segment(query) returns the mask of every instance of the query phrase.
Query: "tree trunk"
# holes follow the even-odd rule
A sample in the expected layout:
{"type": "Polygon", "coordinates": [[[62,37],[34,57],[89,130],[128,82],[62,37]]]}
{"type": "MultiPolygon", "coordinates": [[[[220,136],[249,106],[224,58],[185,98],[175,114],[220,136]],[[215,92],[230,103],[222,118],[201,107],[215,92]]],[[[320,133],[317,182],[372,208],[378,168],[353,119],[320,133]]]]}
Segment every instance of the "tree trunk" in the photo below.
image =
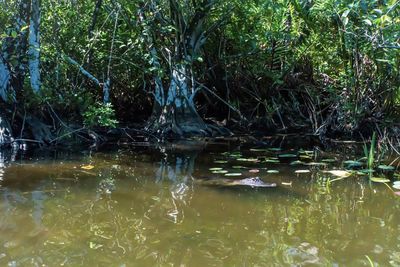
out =
{"type": "MultiPolygon", "coordinates": [[[[97,0],[95,6],[95,8],[92,15],[92,21],[88,32],[88,36],[89,42],[90,42],[94,41],[92,39],[94,35],[94,30],[96,26],[98,17],[99,16],[103,0],[97,0]]],[[[93,60],[93,49],[90,49],[88,53],[87,61],[87,65],[86,68],[89,69],[93,60]]]]}
{"type": "Polygon", "coordinates": [[[156,84],[156,88],[154,96],[154,103],[152,116],[148,122],[147,129],[160,135],[165,136],[186,136],[197,135],[206,136],[211,134],[211,130],[199,115],[196,109],[194,101],[194,90],[190,88],[187,68],[183,66],[178,65],[176,69],[173,69],[170,80],[170,84],[166,98],[162,95],[163,90],[160,84],[156,84]]]}
{"type": "Polygon", "coordinates": [[[0,53],[0,94],[1,98],[5,101],[7,101],[8,98],[7,95],[9,85],[10,77],[10,72],[6,63],[4,60],[2,55],[0,53]]]}
{"type": "Polygon", "coordinates": [[[201,53],[201,49],[205,42],[207,35],[212,31],[214,24],[206,28],[205,21],[211,11],[214,1],[210,0],[192,1],[187,1],[185,5],[176,0],[169,0],[166,6],[170,9],[164,13],[171,19],[168,21],[159,13],[161,6],[156,0],[153,5],[143,4],[139,10],[139,19],[143,26],[143,30],[144,36],[150,51],[152,67],[158,70],[162,70],[162,65],[157,54],[157,45],[165,43],[163,41],[157,42],[159,34],[156,32],[159,25],[171,26],[174,30],[170,37],[171,47],[158,47],[161,51],[165,50],[168,54],[168,68],[170,73],[170,77],[168,90],[164,89],[162,80],[158,72],[155,72],[153,79],[155,87],[153,94],[154,98],[153,111],[147,125],[147,129],[154,133],[163,136],[181,137],[197,135],[206,136],[212,135],[214,130],[221,134],[224,133],[216,127],[206,124],[199,115],[194,102],[194,98],[199,88],[195,79],[193,68],[194,61],[198,59],[201,53]],[[146,18],[146,12],[154,17],[146,18]],[[191,11],[186,10],[190,5],[191,11]]]}
{"type": "Polygon", "coordinates": [[[9,145],[10,145],[13,140],[14,140],[12,136],[12,131],[9,123],[4,114],[0,113],[0,146],[9,145]]]}
{"type": "Polygon", "coordinates": [[[29,57],[28,65],[29,63],[30,81],[32,89],[35,93],[40,92],[40,87],[41,83],[40,78],[40,45],[39,38],[40,30],[39,32],[40,18],[40,5],[39,0],[31,0],[31,11],[29,31],[29,49],[28,53],[29,57]]]}

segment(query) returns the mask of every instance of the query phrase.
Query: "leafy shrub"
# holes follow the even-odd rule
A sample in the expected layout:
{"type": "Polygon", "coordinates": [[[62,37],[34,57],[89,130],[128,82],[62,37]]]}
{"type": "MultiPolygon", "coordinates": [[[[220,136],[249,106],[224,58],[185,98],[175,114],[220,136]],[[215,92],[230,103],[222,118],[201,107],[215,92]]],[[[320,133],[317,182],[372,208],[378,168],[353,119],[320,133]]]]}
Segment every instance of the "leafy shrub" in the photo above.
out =
{"type": "Polygon", "coordinates": [[[84,124],[88,127],[94,127],[98,126],[103,127],[110,127],[115,128],[118,122],[115,118],[115,112],[112,106],[113,105],[109,103],[105,104],[101,103],[97,103],[94,105],[89,106],[88,110],[83,114],[84,118],[84,124]]]}

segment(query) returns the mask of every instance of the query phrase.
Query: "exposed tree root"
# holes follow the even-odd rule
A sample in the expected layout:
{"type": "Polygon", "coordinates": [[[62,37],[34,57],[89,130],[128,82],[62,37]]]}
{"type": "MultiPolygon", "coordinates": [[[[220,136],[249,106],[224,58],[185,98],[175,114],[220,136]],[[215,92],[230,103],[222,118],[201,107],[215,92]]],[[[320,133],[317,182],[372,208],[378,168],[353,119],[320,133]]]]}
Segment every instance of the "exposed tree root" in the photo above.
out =
{"type": "Polygon", "coordinates": [[[179,107],[173,104],[163,107],[164,108],[157,107],[153,110],[153,114],[147,123],[145,129],[158,136],[162,137],[178,139],[180,138],[196,136],[205,137],[219,136],[224,135],[224,136],[231,135],[231,132],[226,128],[205,123],[198,114],[194,107],[185,102],[184,104],[179,107]]]}

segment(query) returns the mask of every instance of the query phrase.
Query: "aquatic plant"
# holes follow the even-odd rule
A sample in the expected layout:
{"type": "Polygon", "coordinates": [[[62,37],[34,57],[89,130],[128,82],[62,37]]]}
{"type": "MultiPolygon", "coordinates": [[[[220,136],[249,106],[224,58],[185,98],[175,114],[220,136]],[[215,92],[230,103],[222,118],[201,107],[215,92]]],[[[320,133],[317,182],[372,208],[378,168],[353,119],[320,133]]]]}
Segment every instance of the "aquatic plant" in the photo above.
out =
{"type": "Polygon", "coordinates": [[[371,170],[374,168],[375,157],[376,149],[376,133],[374,132],[371,138],[370,146],[368,147],[367,143],[365,141],[363,146],[364,152],[364,154],[367,159],[367,168],[371,170]]]}

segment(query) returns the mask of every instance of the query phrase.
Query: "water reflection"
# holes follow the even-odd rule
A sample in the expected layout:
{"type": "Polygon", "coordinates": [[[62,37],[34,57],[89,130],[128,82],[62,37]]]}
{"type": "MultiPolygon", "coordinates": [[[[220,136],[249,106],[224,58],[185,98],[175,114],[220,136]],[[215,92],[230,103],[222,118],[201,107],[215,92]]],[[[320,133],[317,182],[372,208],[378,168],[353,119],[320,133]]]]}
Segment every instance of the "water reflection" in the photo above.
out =
{"type": "Polygon", "coordinates": [[[192,144],[184,144],[180,146],[180,150],[176,150],[176,148],[158,147],[161,152],[162,156],[159,163],[159,167],[156,172],[156,182],[161,183],[167,180],[170,182],[169,190],[171,195],[170,202],[171,207],[167,213],[170,220],[176,223],[182,223],[184,219],[184,207],[190,204],[194,191],[193,186],[193,176],[195,161],[202,148],[201,146],[196,146],[192,144]],[[188,150],[184,150],[184,148],[188,148],[188,150]]]}
{"type": "Polygon", "coordinates": [[[0,193],[0,266],[42,265],[85,266],[163,266],[167,265],[190,266],[328,266],[368,266],[366,255],[375,263],[384,266],[400,264],[400,217],[399,213],[400,203],[384,185],[372,185],[361,178],[348,179],[326,186],[326,175],[315,169],[310,174],[294,175],[294,166],[278,165],[279,174],[258,174],[263,178],[277,182],[292,180],[292,186],[266,190],[224,190],[202,186],[194,181],[193,177],[207,176],[214,151],[203,150],[202,146],[188,150],[182,145],[180,149],[164,147],[137,151],[118,151],[114,153],[95,153],[76,158],[42,161],[34,163],[21,161],[18,165],[5,162],[4,177],[0,193]],[[91,164],[94,168],[86,171],[80,167],[91,164]]]}

